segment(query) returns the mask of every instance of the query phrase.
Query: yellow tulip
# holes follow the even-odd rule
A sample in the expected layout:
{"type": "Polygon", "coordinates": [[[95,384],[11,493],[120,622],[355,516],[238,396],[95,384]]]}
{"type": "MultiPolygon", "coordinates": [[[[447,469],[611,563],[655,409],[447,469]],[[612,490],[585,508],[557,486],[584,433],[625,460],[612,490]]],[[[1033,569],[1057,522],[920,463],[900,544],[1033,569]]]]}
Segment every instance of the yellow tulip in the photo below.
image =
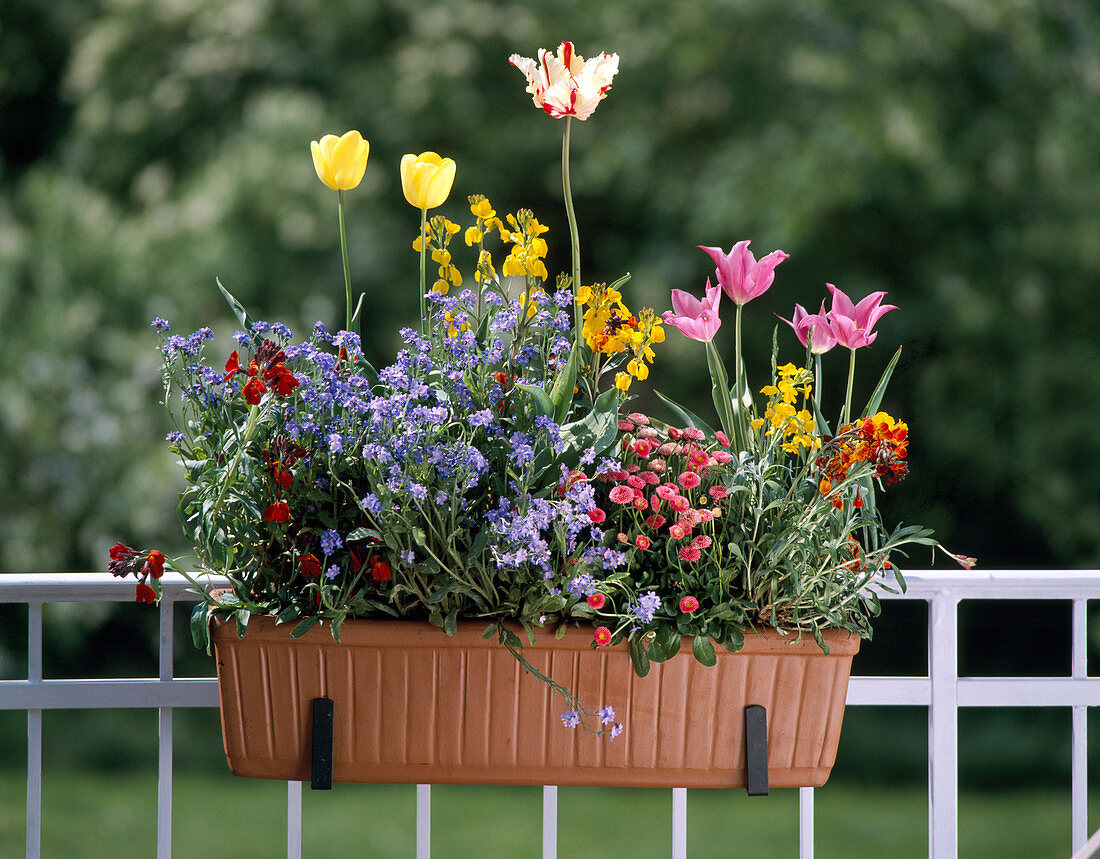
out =
{"type": "Polygon", "coordinates": [[[359,185],[364,174],[369,152],[369,142],[364,139],[358,131],[352,130],[339,137],[331,134],[325,135],[319,141],[311,141],[311,149],[316,172],[321,181],[331,189],[341,191],[354,189],[359,185]]]}
{"type": "Polygon", "coordinates": [[[403,191],[406,199],[413,207],[426,210],[440,206],[450,193],[456,170],[456,163],[451,158],[442,158],[434,152],[424,152],[419,155],[407,154],[402,158],[400,168],[403,191]]]}

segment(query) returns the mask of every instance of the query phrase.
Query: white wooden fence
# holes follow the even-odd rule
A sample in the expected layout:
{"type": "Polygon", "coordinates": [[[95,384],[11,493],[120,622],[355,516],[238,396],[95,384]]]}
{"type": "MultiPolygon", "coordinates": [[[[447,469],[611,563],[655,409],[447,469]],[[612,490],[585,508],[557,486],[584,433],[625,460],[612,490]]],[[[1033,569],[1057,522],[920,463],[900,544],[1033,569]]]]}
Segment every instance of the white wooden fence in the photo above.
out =
{"type": "MultiPolygon", "coordinates": [[[[1087,809],[1086,708],[1100,705],[1100,677],[1087,676],[1086,601],[1100,598],[1100,571],[909,571],[907,593],[889,598],[928,602],[928,675],[916,677],[856,676],[850,680],[848,705],[908,705],[928,708],[929,811],[929,854],[936,859],[951,859],[958,854],[958,712],[960,707],[1072,707],[1071,835],[1074,850],[1083,850],[1088,834],[1087,809]],[[958,606],[961,601],[978,599],[1071,600],[1072,662],[1069,677],[982,678],[957,676],[958,606]]],[[[217,687],[214,679],[182,679],[174,677],[173,603],[193,600],[181,575],[166,574],[163,581],[165,596],[160,608],[158,678],[139,679],[44,679],[42,667],[42,604],[49,602],[104,602],[133,600],[133,583],[99,573],[0,574],[0,603],[28,604],[28,651],[27,680],[0,680],[0,709],[27,711],[28,738],[26,839],[27,857],[39,857],[41,840],[42,716],[43,709],[126,708],[157,708],[159,713],[158,857],[170,857],[172,840],[172,716],[175,707],[217,707],[217,687]]],[[[287,856],[301,857],[301,782],[288,782],[287,856]]],[[[672,857],[687,856],[687,790],[672,789],[672,857]]],[[[543,791],[543,857],[555,857],[557,848],[557,788],[549,785],[543,791]]],[[[417,857],[430,857],[430,785],[417,787],[417,857]]],[[[800,858],[813,856],[813,789],[799,790],[800,858]]]]}

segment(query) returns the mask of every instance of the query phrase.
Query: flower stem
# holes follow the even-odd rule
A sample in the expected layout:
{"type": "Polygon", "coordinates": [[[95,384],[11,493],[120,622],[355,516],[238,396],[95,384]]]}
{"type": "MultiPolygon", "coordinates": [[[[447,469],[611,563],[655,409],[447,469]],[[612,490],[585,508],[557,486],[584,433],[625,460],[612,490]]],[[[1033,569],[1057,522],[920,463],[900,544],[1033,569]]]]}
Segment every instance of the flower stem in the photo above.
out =
{"type": "Polygon", "coordinates": [[[345,330],[351,332],[355,323],[353,316],[352,295],[350,277],[350,270],[348,258],[344,208],[344,190],[338,190],[338,207],[342,262],[345,282],[346,296],[346,319],[345,330]]]}
{"type": "MultiPolygon", "coordinates": [[[[566,115],[564,129],[562,159],[563,192],[571,242],[572,264],[572,291],[575,297],[581,285],[580,274],[580,246],[579,235],[571,192],[569,151],[570,145],[571,117],[566,115]]],[[[582,321],[580,306],[574,300],[574,318],[575,342],[580,344],[582,321]]]]}
{"type": "Polygon", "coordinates": [[[422,207],[421,212],[420,241],[421,245],[420,252],[420,294],[421,336],[427,336],[426,280],[426,249],[427,243],[426,226],[427,220],[426,215],[427,209],[422,207]]]}
{"type": "Polygon", "coordinates": [[[746,450],[748,446],[741,412],[743,407],[741,398],[743,385],[742,376],[742,304],[737,304],[735,320],[735,349],[734,360],[735,378],[733,400],[734,404],[733,411],[735,439],[741,450],[746,450]]]}
{"type": "Polygon", "coordinates": [[[845,401],[841,419],[841,425],[846,424],[850,422],[850,409],[853,387],[855,359],[855,349],[850,349],[850,358],[846,392],[845,401]]]}
{"type": "Polygon", "coordinates": [[[822,382],[821,353],[814,354],[814,395],[816,402],[818,411],[823,415],[822,398],[822,392],[821,388],[822,382]]]}

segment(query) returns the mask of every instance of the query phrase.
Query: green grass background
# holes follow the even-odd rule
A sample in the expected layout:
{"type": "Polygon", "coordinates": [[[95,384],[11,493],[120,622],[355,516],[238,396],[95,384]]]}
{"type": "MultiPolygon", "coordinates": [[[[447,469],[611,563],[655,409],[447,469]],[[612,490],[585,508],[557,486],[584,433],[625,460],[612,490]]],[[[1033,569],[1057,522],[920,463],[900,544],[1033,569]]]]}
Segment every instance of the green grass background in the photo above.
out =
{"type": "MultiPolygon", "coordinates": [[[[156,774],[152,772],[93,773],[67,770],[44,772],[42,847],[46,857],[153,856],[156,842],[156,774]]],[[[173,856],[182,857],[271,857],[285,854],[286,792],[284,782],[238,779],[225,773],[183,773],[174,780],[173,856]]],[[[815,791],[816,857],[927,857],[926,791],[921,785],[862,787],[839,782],[815,791]]],[[[303,856],[413,856],[415,852],[415,787],[400,785],[336,785],[331,792],[303,791],[303,856]]],[[[671,851],[671,794],[670,790],[570,788],[559,788],[558,854],[563,857],[666,857],[671,851]]],[[[436,857],[541,856],[541,789],[526,787],[440,787],[432,790],[432,847],[436,857]]],[[[1065,857],[1071,855],[1069,790],[1044,788],[960,794],[960,857],[1065,857]]],[[[798,791],[781,789],[764,798],[748,798],[743,791],[690,790],[688,796],[688,851],[690,857],[797,857],[798,791]]],[[[0,856],[22,856],[25,836],[25,782],[22,770],[0,770],[0,856]]],[[[1100,809],[1094,802],[1090,810],[1093,820],[1100,809]]]]}

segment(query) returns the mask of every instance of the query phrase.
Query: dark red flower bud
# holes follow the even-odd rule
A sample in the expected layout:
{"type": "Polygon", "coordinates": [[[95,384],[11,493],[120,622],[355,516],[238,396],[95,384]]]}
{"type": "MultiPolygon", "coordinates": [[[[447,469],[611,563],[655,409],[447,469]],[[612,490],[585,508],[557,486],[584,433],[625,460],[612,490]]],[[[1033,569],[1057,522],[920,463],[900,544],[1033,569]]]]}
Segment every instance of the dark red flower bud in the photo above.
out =
{"type": "Polygon", "coordinates": [[[136,587],[136,593],[135,598],[137,602],[148,604],[153,604],[156,600],[156,593],[153,588],[143,582],[139,582],[136,587]]]}

